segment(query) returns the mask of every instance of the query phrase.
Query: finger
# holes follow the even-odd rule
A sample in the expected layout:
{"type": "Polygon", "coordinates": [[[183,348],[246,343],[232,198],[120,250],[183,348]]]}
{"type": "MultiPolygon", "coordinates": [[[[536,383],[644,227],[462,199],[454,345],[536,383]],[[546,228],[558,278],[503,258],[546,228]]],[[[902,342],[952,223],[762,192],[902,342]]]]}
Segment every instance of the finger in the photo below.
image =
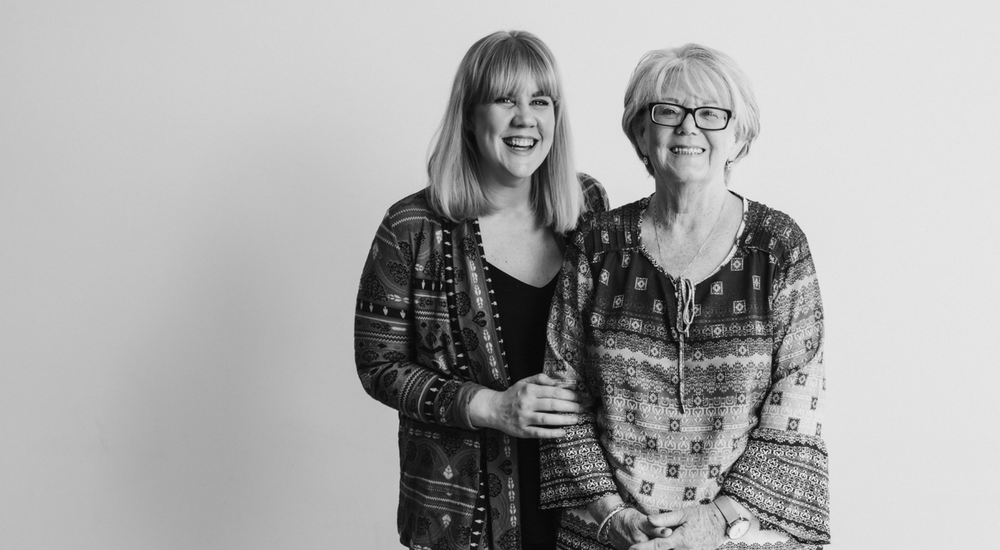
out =
{"type": "MultiPolygon", "coordinates": [[[[519,382],[521,393],[521,399],[529,402],[532,400],[548,400],[563,401],[567,403],[581,403],[583,400],[583,395],[576,391],[562,388],[537,384],[525,379],[519,382]]],[[[537,408],[541,410],[541,405],[532,405],[537,408]]]]}
{"type": "Polygon", "coordinates": [[[579,413],[584,412],[585,408],[579,402],[551,397],[537,399],[536,410],[544,412],[571,413],[579,413]]]}
{"type": "Polygon", "coordinates": [[[532,418],[530,425],[541,427],[556,427],[571,426],[579,423],[579,416],[575,414],[536,413],[532,418]]]}
{"type": "Polygon", "coordinates": [[[667,537],[673,533],[673,529],[669,527],[658,526],[646,520],[640,527],[645,535],[651,539],[667,537]]]}
{"type": "Polygon", "coordinates": [[[656,527],[676,527],[682,524],[684,521],[685,516],[683,510],[678,510],[657,514],[652,514],[647,517],[647,521],[652,525],[656,527]]]}
{"type": "Polygon", "coordinates": [[[558,378],[553,377],[544,373],[541,373],[524,379],[532,382],[538,385],[572,390],[577,387],[579,380],[574,379],[558,378]]]}
{"type": "Polygon", "coordinates": [[[548,398],[561,400],[571,402],[582,402],[584,399],[584,395],[574,389],[570,389],[558,387],[535,385],[533,394],[539,398],[548,398]]]}
{"type": "Polygon", "coordinates": [[[538,373],[540,374],[533,375],[523,379],[525,381],[536,384],[544,386],[558,386],[561,382],[544,373],[538,373]]]}
{"type": "Polygon", "coordinates": [[[674,531],[670,527],[662,526],[650,521],[648,516],[636,527],[647,537],[651,539],[669,536],[674,531]]]}
{"type": "Polygon", "coordinates": [[[684,542],[681,533],[675,532],[667,536],[656,539],[661,545],[661,546],[654,547],[658,549],[663,548],[671,549],[681,547],[682,547],[684,542]]]}
{"type": "Polygon", "coordinates": [[[658,528],[652,528],[652,534],[648,535],[651,539],[654,538],[664,538],[668,537],[674,533],[673,529],[665,527],[658,528]]]}
{"type": "Polygon", "coordinates": [[[675,548],[674,544],[671,542],[667,542],[667,539],[660,538],[656,538],[641,543],[635,544],[629,547],[629,550],[671,550],[675,548]]]}
{"type": "Polygon", "coordinates": [[[539,439],[552,439],[561,438],[566,436],[566,432],[564,429],[556,428],[547,428],[535,426],[530,426],[525,428],[518,434],[516,434],[517,437],[539,439]]]}

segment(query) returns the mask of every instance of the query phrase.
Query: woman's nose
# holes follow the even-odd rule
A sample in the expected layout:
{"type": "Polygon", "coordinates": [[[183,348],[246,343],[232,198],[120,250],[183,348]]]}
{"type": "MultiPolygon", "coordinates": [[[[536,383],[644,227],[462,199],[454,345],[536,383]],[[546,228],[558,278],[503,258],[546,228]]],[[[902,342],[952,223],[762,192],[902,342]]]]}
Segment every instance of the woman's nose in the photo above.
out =
{"type": "Polygon", "coordinates": [[[536,123],[536,119],[535,114],[531,106],[526,104],[517,106],[514,117],[513,122],[514,125],[519,126],[533,127],[536,123]]]}
{"type": "Polygon", "coordinates": [[[682,122],[677,128],[685,133],[692,133],[696,131],[697,127],[694,117],[694,113],[690,112],[687,112],[682,120],[682,122]]]}

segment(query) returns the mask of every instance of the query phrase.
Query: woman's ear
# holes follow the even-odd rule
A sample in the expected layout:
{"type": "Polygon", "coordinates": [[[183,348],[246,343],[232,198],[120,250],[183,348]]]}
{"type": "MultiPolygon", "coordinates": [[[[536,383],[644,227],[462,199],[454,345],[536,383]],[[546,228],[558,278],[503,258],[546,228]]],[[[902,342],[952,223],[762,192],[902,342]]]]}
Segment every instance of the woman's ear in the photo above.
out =
{"type": "Polygon", "coordinates": [[[646,150],[646,135],[648,130],[646,124],[639,124],[634,126],[633,125],[632,133],[637,147],[643,156],[648,156],[648,152],[646,150]]]}
{"type": "Polygon", "coordinates": [[[728,157],[729,160],[734,160],[743,155],[747,146],[746,140],[736,140],[734,144],[731,149],[730,153],[728,157]]]}

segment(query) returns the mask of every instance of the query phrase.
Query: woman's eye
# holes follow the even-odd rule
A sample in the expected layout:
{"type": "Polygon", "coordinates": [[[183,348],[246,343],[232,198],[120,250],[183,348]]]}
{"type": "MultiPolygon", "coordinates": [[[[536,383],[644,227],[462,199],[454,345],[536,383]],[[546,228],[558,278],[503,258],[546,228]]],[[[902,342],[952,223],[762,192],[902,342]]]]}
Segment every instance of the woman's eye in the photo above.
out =
{"type": "Polygon", "coordinates": [[[496,103],[504,104],[513,103],[513,99],[509,97],[500,97],[495,100],[495,104],[496,103]]]}
{"type": "Polygon", "coordinates": [[[702,110],[701,113],[702,118],[714,120],[720,118],[720,112],[713,110],[702,110]]]}
{"type": "Polygon", "coordinates": [[[541,106],[548,106],[551,104],[551,100],[547,98],[536,98],[532,100],[532,104],[534,105],[541,106]]]}

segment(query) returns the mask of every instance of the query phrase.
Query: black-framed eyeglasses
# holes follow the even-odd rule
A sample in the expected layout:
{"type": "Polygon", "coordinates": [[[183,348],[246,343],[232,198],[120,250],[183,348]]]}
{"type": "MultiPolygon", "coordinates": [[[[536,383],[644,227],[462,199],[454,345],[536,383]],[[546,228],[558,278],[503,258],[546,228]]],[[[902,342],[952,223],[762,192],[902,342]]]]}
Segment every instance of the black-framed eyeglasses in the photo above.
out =
{"type": "Polygon", "coordinates": [[[697,128],[712,131],[725,129],[732,117],[732,111],[724,108],[709,106],[703,106],[692,109],[673,103],[653,102],[648,104],[652,122],[661,126],[676,127],[681,125],[688,114],[691,114],[697,128]]]}

